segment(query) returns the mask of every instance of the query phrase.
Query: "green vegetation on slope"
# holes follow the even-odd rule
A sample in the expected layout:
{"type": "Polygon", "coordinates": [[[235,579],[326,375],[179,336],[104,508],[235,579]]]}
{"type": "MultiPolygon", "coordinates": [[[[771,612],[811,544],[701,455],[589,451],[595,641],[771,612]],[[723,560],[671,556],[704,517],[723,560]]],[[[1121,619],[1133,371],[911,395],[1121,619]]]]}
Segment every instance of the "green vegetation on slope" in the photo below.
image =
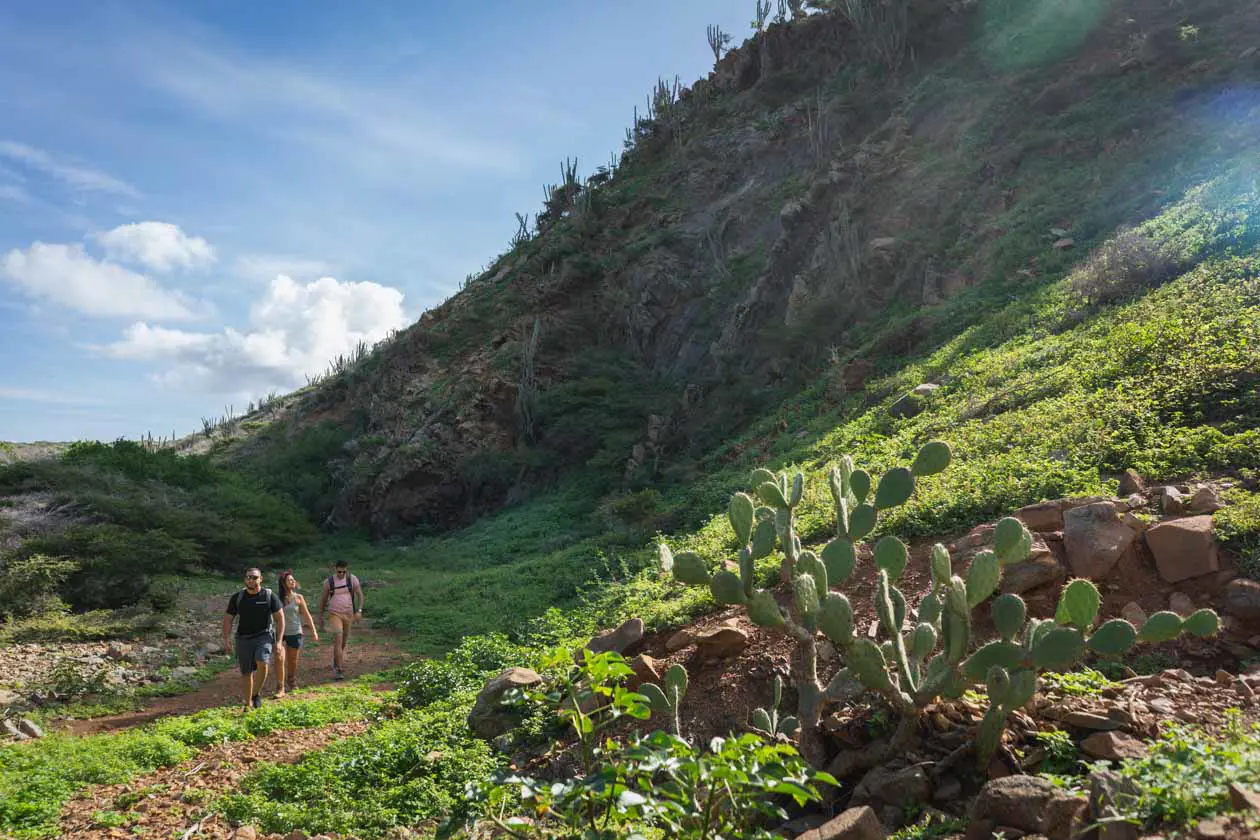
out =
{"type": "Polygon", "coordinates": [[[136,605],[160,610],[171,605],[180,576],[205,570],[237,574],[247,564],[311,541],[316,530],[293,503],[200,456],[181,456],[170,450],[152,451],[138,444],[120,440],[112,444],[75,443],[59,458],[0,465],[0,497],[15,517],[0,516],[0,529],[9,528],[6,541],[16,545],[0,555],[0,618],[41,620],[61,609],[60,600],[76,611],[114,609],[136,605]]]}

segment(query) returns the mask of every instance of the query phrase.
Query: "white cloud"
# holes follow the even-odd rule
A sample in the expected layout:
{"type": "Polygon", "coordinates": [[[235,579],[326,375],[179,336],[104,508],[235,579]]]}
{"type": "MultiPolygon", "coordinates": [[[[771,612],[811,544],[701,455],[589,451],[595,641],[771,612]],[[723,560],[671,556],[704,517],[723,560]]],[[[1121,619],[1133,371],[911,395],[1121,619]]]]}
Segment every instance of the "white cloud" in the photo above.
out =
{"type": "Polygon", "coordinates": [[[23,388],[0,386],[0,399],[66,405],[102,405],[101,401],[75,393],[23,388]]]}
{"type": "Polygon", "coordinates": [[[235,272],[242,277],[254,279],[269,279],[281,274],[293,277],[317,277],[331,273],[332,267],[329,262],[281,254],[263,254],[250,254],[239,257],[235,262],[235,272]]]}
{"type": "Polygon", "coordinates": [[[186,235],[176,224],[154,221],[146,221],[137,223],[125,224],[95,237],[115,260],[135,262],[157,272],[165,272],[175,268],[192,268],[211,264],[215,259],[214,250],[204,238],[186,235]]]}
{"type": "Polygon", "coordinates": [[[36,170],[79,190],[105,192],[139,198],[139,192],[131,185],[104,172],[56,158],[47,152],[21,143],[0,140],[0,155],[36,170]]]}
{"type": "Polygon", "coordinates": [[[188,320],[196,317],[192,302],[180,293],[165,289],[143,275],[119,265],[90,256],[77,244],[48,244],[37,241],[26,249],[13,249],[0,259],[0,279],[6,279],[30,296],[47,300],[88,315],[104,317],[131,317],[173,320],[188,320]]]}
{"type": "Polygon", "coordinates": [[[122,340],[101,349],[106,354],[119,359],[162,362],[166,369],[157,378],[164,383],[225,393],[259,394],[274,388],[291,388],[303,384],[305,375],[321,372],[336,355],[351,353],[360,340],[372,345],[408,323],[400,290],[369,282],[341,282],[329,276],[303,285],[284,275],[275,276],[265,295],[252,306],[247,330],[226,327],[221,333],[191,332],[138,322],[127,329],[122,340]]]}

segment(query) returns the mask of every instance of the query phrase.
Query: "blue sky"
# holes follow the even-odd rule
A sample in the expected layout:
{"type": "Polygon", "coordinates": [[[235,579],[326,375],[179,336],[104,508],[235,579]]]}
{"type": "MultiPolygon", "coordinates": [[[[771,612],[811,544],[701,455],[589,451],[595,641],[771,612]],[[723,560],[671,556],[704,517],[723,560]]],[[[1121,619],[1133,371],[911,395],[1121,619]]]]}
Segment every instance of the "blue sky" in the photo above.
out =
{"type": "Polygon", "coordinates": [[[500,254],[516,227],[513,213],[539,209],[543,183],[559,181],[561,160],[576,155],[583,175],[606,162],[658,77],[678,76],[688,85],[713,65],[704,27],[718,22],[739,41],[749,34],[752,0],[557,0],[533,3],[402,0],[354,4],[331,0],[185,0],[178,2],[57,0],[0,5],[0,351],[0,440],[108,439],[195,431],[200,419],[270,390],[288,390],[360,338],[375,339],[451,295],[464,277],[500,254]]]}

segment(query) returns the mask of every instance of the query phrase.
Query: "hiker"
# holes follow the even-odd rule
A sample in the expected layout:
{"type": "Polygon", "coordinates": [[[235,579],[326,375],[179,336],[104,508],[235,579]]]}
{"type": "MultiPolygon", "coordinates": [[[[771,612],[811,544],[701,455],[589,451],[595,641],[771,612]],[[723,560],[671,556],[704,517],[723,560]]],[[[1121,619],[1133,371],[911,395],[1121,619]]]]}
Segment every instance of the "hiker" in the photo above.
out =
{"type": "Polygon", "coordinates": [[[225,650],[231,650],[231,634],[234,617],[238,618],[237,624],[235,649],[241,676],[244,710],[261,707],[261,692],[264,686],[276,636],[285,634],[285,621],[281,601],[272,590],[262,587],[262,572],[257,567],[246,570],[244,587],[230,598],[223,621],[223,641],[225,650]]]}
{"type": "Polygon", "coordinates": [[[297,668],[303,641],[303,618],[310,627],[313,641],[318,643],[318,633],[304,597],[296,592],[300,587],[292,571],[285,571],[279,576],[277,589],[280,601],[283,606],[285,633],[282,638],[282,655],[276,657],[276,699],[283,698],[287,692],[297,690],[297,668]]]}
{"type": "Polygon", "coordinates": [[[335,562],[334,575],[325,580],[320,601],[320,630],[324,628],[325,610],[332,614],[333,651],[333,670],[336,679],[344,679],[344,652],[352,624],[362,617],[363,595],[358,578],[348,572],[348,562],[343,559],[335,562]],[[357,596],[357,609],[355,605],[355,596],[357,596]]]}

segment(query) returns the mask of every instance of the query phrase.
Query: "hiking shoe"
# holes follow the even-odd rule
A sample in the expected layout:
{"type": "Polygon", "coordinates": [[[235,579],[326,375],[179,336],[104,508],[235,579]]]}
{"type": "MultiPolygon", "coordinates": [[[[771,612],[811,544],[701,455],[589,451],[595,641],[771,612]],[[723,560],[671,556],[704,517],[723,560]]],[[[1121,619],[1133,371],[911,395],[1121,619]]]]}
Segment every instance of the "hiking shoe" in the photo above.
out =
{"type": "Polygon", "coordinates": [[[346,678],[343,670],[338,667],[335,671],[335,679],[339,680],[343,680],[346,678]]]}
{"type": "Polygon", "coordinates": [[[252,698],[252,704],[253,708],[257,709],[261,707],[262,703],[262,699],[259,694],[255,694],[252,698]]]}

